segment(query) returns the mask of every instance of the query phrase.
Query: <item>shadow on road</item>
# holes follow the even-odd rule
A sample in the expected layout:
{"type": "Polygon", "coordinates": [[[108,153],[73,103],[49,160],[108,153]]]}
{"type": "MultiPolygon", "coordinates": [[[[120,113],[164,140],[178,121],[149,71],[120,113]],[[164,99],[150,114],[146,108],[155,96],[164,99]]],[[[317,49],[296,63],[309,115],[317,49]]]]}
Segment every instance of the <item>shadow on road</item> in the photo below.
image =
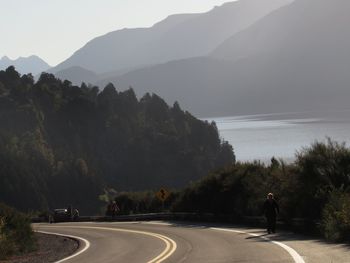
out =
{"type": "MultiPolygon", "coordinates": [[[[267,234],[265,228],[257,229],[256,227],[252,227],[243,225],[235,225],[214,223],[202,222],[197,222],[173,221],[164,221],[171,226],[175,227],[194,228],[198,229],[221,228],[235,230],[240,230],[254,235],[249,235],[244,239],[250,240],[254,240],[258,242],[263,242],[276,241],[280,242],[289,241],[311,241],[316,242],[320,244],[327,245],[334,245],[348,249],[350,249],[350,244],[344,243],[337,243],[326,240],[318,236],[306,235],[307,234],[298,233],[290,232],[292,231],[281,230],[274,234],[267,234]]],[[[248,235],[244,233],[238,233],[236,234],[248,235]]]]}

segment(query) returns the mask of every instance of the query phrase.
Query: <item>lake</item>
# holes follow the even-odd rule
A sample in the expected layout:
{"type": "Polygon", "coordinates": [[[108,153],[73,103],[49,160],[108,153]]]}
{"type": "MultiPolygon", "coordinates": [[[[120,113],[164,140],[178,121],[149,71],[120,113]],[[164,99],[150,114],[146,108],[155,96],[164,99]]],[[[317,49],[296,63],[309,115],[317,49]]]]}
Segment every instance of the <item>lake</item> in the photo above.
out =
{"type": "Polygon", "coordinates": [[[206,120],[216,122],[221,138],[228,141],[234,148],[237,161],[246,161],[259,160],[263,162],[269,162],[272,157],[281,158],[288,162],[294,161],[296,151],[300,151],[304,146],[309,146],[316,141],[326,141],[327,136],[338,142],[346,142],[349,146],[350,138],[350,110],[341,110],[343,111],[308,112],[281,113],[275,114],[251,115],[211,118],[206,120]]]}

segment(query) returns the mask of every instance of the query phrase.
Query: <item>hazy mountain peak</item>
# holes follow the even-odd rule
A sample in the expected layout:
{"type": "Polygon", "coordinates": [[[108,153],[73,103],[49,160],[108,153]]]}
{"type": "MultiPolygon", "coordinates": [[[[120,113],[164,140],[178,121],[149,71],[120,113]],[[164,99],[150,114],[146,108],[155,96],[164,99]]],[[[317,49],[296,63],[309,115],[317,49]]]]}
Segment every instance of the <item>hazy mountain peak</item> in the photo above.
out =
{"type": "Polygon", "coordinates": [[[6,55],[4,56],[0,59],[0,61],[10,61],[10,60],[6,55]]]}
{"type": "Polygon", "coordinates": [[[333,50],[330,47],[335,46],[341,47],[345,52],[345,43],[349,43],[350,38],[348,27],[350,20],[348,15],[348,11],[350,7],[350,2],[341,0],[330,1],[328,0],[295,0],[293,3],[269,15],[248,29],[237,34],[228,39],[219,46],[212,54],[214,57],[234,60],[243,59],[264,54],[275,54],[280,53],[286,55],[288,51],[297,54],[301,52],[310,54],[317,52],[321,55],[320,48],[324,48],[327,53],[333,50]]]}
{"type": "MultiPolygon", "coordinates": [[[[34,59],[38,59],[43,60],[41,58],[36,55],[31,55],[26,58],[34,59]]],[[[26,57],[21,57],[24,58],[26,57]]]]}
{"type": "Polygon", "coordinates": [[[49,65],[43,60],[39,57],[35,55],[30,55],[32,56],[24,57],[18,57],[17,59],[13,60],[12,60],[6,56],[3,56],[0,61],[0,70],[6,69],[8,67],[12,65],[15,66],[16,70],[22,74],[32,73],[33,75],[37,75],[37,74],[50,68],[50,65],[49,65]]]}

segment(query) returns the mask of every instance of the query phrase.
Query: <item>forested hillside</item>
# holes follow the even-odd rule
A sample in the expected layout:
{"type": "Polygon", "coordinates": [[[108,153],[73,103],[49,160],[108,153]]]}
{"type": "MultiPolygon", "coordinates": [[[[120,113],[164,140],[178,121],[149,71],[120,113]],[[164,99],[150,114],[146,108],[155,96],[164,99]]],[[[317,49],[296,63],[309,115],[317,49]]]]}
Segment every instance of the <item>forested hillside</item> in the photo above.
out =
{"type": "Polygon", "coordinates": [[[113,188],[117,190],[136,190],[155,189],[162,186],[169,187],[180,187],[207,174],[211,170],[233,163],[235,159],[232,148],[228,143],[220,140],[215,123],[209,123],[198,120],[189,113],[182,111],[177,102],[171,108],[157,95],[146,94],[139,101],[132,89],[119,93],[112,84],[108,85],[100,92],[98,87],[87,86],[83,83],[81,87],[72,86],[70,82],[57,79],[52,75],[44,73],[35,84],[32,75],[20,75],[12,66],[5,71],[0,71],[0,201],[24,210],[50,208],[72,204],[87,212],[96,211],[98,207],[98,196],[107,188],[113,188]]]}

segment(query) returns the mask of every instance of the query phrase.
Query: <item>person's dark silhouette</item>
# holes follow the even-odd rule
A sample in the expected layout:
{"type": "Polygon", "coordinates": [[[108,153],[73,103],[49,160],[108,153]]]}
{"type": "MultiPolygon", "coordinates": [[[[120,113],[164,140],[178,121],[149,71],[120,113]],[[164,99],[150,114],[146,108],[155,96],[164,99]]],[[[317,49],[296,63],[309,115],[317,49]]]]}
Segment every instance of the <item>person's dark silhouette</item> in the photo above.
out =
{"type": "Polygon", "coordinates": [[[112,205],[112,217],[115,217],[118,211],[119,213],[120,209],[115,200],[114,202],[113,200],[112,205]]]}
{"type": "Polygon", "coordinates": [[[272,193],[270,193],[267,195],[267,199],[264,203],[263,211],[267,220],[267,231],[270,235],[271,231],[273,233],[275,233],[276,227],[276,219],[277,215],[279,212],[279,207],[277,203],[274,198],[272,193]]]}
{"type": "Polygon", "coordinates": [[[67,210],[67,217],[70,219],[68,220],[72,220],[73,212],[73,210],[72,205],[68,205],[67,210]]]}

